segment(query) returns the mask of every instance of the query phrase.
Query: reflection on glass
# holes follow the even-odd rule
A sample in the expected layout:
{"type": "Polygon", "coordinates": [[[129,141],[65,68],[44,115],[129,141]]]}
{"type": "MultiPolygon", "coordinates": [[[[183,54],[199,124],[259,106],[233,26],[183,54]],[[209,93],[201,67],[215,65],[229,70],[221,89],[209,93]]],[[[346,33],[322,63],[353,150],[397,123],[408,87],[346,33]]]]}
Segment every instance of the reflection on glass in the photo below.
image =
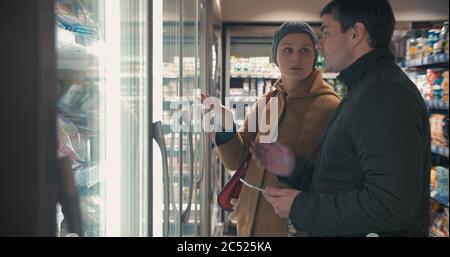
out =
{"type": "MultiPolygon", "coordinates": [[[[192,113],[193,109],[198,107],[192,106],[195,89],[199,96],[200,82],[199,19],[197,0],[164,0],[163,5],[163,110],[163,120],[166,144],[168,149],[168,153],[170,191],[168,195],[170,204],[164,207],[170,209],[169,222],[169,231],[163,234],[167,236],[193,236],[198,235],[199,213],[200,213],[198,188],[199,184],[203,159],[203,134],[199,131],[184,131],[176,132],[172,131],[170,126],[173,122],[177,122],[175,113],[181,111],[192,113]]],[[[189,119],[182,121],[185,126],[190,127],[199,126],[189,119]]],[[[197,119],[201,117],[188,116],[197,119]]]]}

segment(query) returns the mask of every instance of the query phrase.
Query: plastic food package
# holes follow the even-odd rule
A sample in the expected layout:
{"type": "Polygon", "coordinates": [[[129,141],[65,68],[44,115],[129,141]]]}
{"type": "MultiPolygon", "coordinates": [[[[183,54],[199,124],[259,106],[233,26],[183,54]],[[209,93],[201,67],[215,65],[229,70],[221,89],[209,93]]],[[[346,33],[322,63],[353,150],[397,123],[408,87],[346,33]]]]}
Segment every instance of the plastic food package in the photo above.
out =
{"type": "Polygon", "coordinates": [[[64,29],[78,34],[79,36],[77,39],[78,43],[85,45],[89,38],[99,39],[98,26],[92,17],[91,13],[81,1],[77,0],[66,1],[64,0],[60,0],[56,2],[55,7],[57,26],[58,26],[64,29]]]}
{"type": "Polygon", "coordinates": [[[85,142],[84,138],[80,134],[77,129],[75,125],[66,118],[59,114],[57,118],[58,128],[58,150],[61,155],[70,157],[73,160],[79,162],[84,162],[86,159],[86,154],[84,142],[85,142]]]}
{"type": "Polygon", "coordinates": [[[443,84],[444,79],[442,70],[432,69],[428,69],[426,74],[428,83],[429,85],[432,89],[432,94],[431,92],[432,97],[430,99],[438,100],[442,100],[444,95],[443,84]]]}
{"type": "Polygon", "coordinates": [[[441,114],[432,114],[430,118],[430,122],[431,136],[432,144],[444,147],[448,147],[448,116],[441,114]]]}
{"type": "Polygon", "coordinates": [[[430,176],[430,190],[432,191],[436,191],[437,187],[437,174],[436,167],[432,167],[431,169],[430,176]]]}
{"type": "Polygon", "coordinates": [[[443,79],[442,85],[443,91],[443,95],[442,100],[445,101],[449,102],[449,73],[450,72],[446,71],[442,73],[443,79]]]}
{"type": "Polygon", "coordinates": [[[91,85],[87,82],[83,83],[75,83],[69,86],[60,99],[58,107],[61,114],[75,124],[81,134],[87,137],[95,136],[98,129],[96,126],[98,118],[97,109],[98,111],[98,94],[95,89],[96,87],[91,85]]]}
{"type": "Polygon", "coordinates": [[[443,196],[443,198],[448,200],[449,190],[449,170],[446,168],[441,166],[437,166],[436,169],[436,188],[437,194],[443,196]]]}

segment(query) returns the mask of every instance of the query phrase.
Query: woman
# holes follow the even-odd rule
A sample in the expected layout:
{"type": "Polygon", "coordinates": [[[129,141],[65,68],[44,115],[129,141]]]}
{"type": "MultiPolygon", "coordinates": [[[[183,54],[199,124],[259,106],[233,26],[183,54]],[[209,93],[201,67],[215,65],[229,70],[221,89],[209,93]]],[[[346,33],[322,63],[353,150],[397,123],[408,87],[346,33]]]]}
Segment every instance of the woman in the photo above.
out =
{"type": "MultiPolygon", "coordinates": [[[[289,146],[296,155],[302,155],[312,159],[316,156],[318,150],[320,137],[328,120],[339,104],[340,99],[329,85],[323,80],[321,71],[314,68],[317,58],[316,44],[318,40],[311,27],[305,23],[283,23],[274,34],[272,49],[273,58],[280,69],[281,79],[275,84],[276,92],[274,96],[278,98],[278,136],[276,141],[289,146]]],[[[288,236],[288,219],[280,218],[274,211],[272,207],[262,196],[260,192],[243,185],[238,201],[234,206],[234,216],[237,222],[238,236],[288,236]]],[[[221,159],[226,167],[231,170],[235,170],[242,164],[249,152],[249,148],[252,141],[258,142],[262,133],[247,131],[248,117],[256,109],[254,105],[238,133],[230,132],[216,132],[216,139],[217,150],[221,159]]],[[[255,161],[251,160],[248,167],[245,180],[254,185],[264,188],[269,186],[281,188],[287,186],[278,181],[277,177],[271,173],[260,168],[255,161]]],[[[231,117],[230,111],[222,106],[222,110],[227,118],[231,117]]],[[[267,108],[272,108],[269,104],[267,108]]]]}

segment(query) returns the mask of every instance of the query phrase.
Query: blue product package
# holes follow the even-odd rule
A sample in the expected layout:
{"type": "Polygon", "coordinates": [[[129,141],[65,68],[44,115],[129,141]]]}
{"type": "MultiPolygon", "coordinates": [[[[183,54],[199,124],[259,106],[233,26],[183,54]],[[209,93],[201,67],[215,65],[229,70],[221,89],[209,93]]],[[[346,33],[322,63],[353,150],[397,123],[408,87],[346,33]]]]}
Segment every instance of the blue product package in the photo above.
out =
{"type": "Polygon", "coordinates": [[[81,2],[77,1],[72,1],[71,4],[63,4],[62,1],[57,1],[55,5],[56,19],[57,25],[62,28],[68,31],[98,39],[98,27],[94,21],[91,17],[92,16],[85,6],[81,2]]]}

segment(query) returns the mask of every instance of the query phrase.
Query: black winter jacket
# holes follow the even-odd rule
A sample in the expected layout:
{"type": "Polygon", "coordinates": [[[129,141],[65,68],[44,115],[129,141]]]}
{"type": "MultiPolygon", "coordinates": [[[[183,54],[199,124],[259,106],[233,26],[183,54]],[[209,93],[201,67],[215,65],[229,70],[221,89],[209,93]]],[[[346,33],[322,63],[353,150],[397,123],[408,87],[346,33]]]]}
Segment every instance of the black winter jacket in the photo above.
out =
{"type": "Polygon", "coordinates": [[[378,48],[362,57],[341,73],[337,78],[349,87],[348,96],[343,100],[328,124],[321,141],[320,152],[316,160],[311,160],[298,156],[294,173],[291,177],[278,179],[303,192],[294,200],[289,217],[297,229],[310,232],[314,236],[363,236],[370,233],[376,233],[381,236],[428,236],[430,191],[429,187],[431,158],[429,121],[426,106],[417,88],[394,62],[394,58],[388,48],[378,48]]]}

